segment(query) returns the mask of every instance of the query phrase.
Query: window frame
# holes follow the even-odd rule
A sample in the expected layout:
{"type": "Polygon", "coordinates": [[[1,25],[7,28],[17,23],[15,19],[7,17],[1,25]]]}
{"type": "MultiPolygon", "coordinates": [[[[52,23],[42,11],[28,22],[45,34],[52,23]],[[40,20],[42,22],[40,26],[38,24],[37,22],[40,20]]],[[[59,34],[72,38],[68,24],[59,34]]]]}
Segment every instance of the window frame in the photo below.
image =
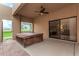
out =
{"type": "Polygon", "coordinates": [[[26,21],[21,21],[20,24],[20,33],[22,33],[33,32],[33,24],[34,23],[28,22],[25,23],[30,23],[32,27],[32,30],[30,31],[28,31],[22,32],[21,28],[22,28],[21,24],[23,24],[21,23],[26,21]]]}

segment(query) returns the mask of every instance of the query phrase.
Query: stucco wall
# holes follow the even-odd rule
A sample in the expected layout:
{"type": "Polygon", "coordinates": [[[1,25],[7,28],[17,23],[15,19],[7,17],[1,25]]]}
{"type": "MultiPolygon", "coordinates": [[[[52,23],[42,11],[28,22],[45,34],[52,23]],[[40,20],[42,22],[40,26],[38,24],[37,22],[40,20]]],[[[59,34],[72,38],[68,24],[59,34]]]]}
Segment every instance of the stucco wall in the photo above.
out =
{"type": "MultiPolygon", "coordinates": [[[[79,18],[79,14],[78,16],[79,12],[78,10],[79,8],[78,6],[79,4],[73,4],[74,5],[70,5],[56,11],[49,14],[45,16],[41,16],[41,17],[35,19],[34,22],[34,32],[40,32],[44,33],[44,39],[50,38],[49,37],[49,29],[48,31],[49,27],[48,21],[51,20],[59,19],[68,17],[77,16],[77,17],[78,19],[79,18]]],[[[79,40],[79,30],[78,21],[79,21],[77,18],[77,36],[77,40],[79,40]]]]}

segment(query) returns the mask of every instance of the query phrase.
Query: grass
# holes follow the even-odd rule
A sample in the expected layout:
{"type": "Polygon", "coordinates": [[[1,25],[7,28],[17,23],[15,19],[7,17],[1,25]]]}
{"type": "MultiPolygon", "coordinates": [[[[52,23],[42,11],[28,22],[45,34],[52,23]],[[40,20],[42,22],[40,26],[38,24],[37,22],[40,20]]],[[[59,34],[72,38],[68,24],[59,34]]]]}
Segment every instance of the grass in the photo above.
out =
{"type": "Polygon", "coordinates": [[[8,39],[12,38],[12,31],[3,31],[3,38],[4,40],[8,40],[8,39]]]}
{"type": "Polygon", "coordinates": [[[21,32],[28,32],[32,30],[29,29],[21,29],[21,32]]]}
{"type": "MultiPolygon", "coordinates": [[[[12,38],[12,31],[8,30],[4,30],[6,31],[3,31],[3,40],[5,40],[3,41],[8,40],[12,38]]],[[[30,30],[22,29],[21,28],[21,32],[28,32],[30,30]]]]}

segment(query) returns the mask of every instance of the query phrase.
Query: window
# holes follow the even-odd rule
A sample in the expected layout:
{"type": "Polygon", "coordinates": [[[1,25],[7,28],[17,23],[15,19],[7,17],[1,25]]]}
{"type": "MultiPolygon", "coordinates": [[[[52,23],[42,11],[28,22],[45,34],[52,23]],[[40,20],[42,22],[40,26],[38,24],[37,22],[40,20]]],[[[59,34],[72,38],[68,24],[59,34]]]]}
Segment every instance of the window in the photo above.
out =
{"type": "Polygon", "coordinates": [[[32,23],[25,22],[21,22],[21,32],[32,32],[32,23]]]}

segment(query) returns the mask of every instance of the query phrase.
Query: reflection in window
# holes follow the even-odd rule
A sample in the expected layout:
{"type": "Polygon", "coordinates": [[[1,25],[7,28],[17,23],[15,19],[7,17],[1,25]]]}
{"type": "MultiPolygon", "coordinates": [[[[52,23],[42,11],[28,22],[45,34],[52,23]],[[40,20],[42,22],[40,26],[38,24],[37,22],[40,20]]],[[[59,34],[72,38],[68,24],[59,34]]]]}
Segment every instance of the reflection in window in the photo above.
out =
{"type": "Polygon", "coordinates": [[[21,32],[32,32],[32,23],[25,22],[21,22],[21,32]]]}

